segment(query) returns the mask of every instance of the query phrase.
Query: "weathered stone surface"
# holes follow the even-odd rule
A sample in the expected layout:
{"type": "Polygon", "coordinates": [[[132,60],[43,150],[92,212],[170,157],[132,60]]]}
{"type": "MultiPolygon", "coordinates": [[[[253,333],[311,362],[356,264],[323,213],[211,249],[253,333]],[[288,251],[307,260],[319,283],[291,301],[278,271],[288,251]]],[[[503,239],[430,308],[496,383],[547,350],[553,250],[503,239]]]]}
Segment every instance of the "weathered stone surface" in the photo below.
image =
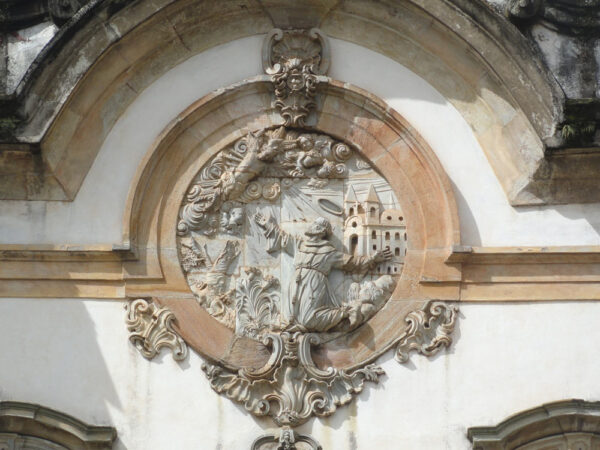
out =
{"type": "MultiPolygon", "coordinates": [[[[535,145],[524,150],[509,137],[504,137],[491,148],[483,146],[511,202],[515,204],[554,202],[552,191],[536,196],[527,191],[528,179],[543,163],[543,140],[555,135],[556,126],[562,119],[562,96],[521,36],[503,19],[482,5],[454,0],[452,9],[441,3],[422,5],[416,0],[413,6],[384,2],[380,4],[358,1],[294,5],[278,2],[219,3],[218,8],[206,2],[169,1],[149,4],[143,1],[128,3],[126,9],[107,0],[92,2],[83,8],[76,21],[58,34],[45,54],[44,59],[56,56],[55,61],[34,65],[16,99],[24,122],[10,132],[20,140],[38,142],[53,120],[63,121],[58,111],[77,90],[86,98],[95,98],[94,92],[106,92],[102,115],[91,112],[87,123],[81,108],[74,108],[81,115],[82,140],[65,141],[66,148],[54,147],[53,130],[62,129],[62,124],[50,130],[42,146],[42,157],[48,158],[67,199],[72,199],[89,168],[98,146],[114,119],[124,110],[134,94],[123,95],[128,86],[138,93],[164,71],[203,50],[236,38],[265,32],[277,22],[288,28],[282,17],[303,24],[299,12],[311,23],[319,21],[329,35],[357,42],[391,57],[424,76],[459,108],[475,130],[482,133],[495,122],[502,124],[516,112],[520,125],[535,145]],[[96,76],[82,77],[110,61],[109,53],[119,51],[131,65],[126,76],[96,76]],[[147,30],[157,27],[166,33],[161,39],[144,39],[156,33],[147,30]],[[104,84],[83,87],[87,78],[104,80],[104,84]],[[77,67],[61,78],[56,70],[67,66],[77,67]],[[67,167],[61,170],[54,168],[55,161],[63,161],[67,167]],[[86,153],[77,158],[74,154],[84,147],[86,153]],[[477,82],[481,78],[490,80],[483,87],[477,82]],[[497,40],[488,40],[488,33],[497,34],[497,40]],[[489,65],[495,68],[495,74],[488,72],[489,65]],[[103,121],[100,127],[89,121],[103,121]],[[517,60],[506,60],[508,54],[517,60]],[[469,38],[454,38],[463,34],[469,38]],[[485,95],[490,89],[495,95],[485,95]],[[504,157],[493,157],[500,152],[504,157]]],[[[578,197],[579,201],[595,201],[585,189],[578,197]]]]}

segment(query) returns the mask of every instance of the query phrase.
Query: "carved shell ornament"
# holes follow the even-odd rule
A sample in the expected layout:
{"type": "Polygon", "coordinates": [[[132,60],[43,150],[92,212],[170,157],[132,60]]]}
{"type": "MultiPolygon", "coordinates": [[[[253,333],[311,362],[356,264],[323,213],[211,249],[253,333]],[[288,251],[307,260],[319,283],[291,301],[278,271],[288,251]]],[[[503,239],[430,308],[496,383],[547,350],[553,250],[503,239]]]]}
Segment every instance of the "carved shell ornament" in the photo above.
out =
{"type": "MultiPolygon", "coordinates": [[[[273,104],[283,119],[283,125],[250,132],[220,150],[203,165],[191,182],[180,207],[176,232],[178,257],[190,289],[199,307],[237,336],[262,343],[271,354],[264,367],[233,369],[207,362],[203,368],[214,390],[243,405],[251,414],[271,417],[280,427],[297,426],[314,416],[328,416],[363,390],[365,382],[377,382],[384,370],[370,362],[348,369],[321,367],[313,360],[313,352],[321,343],[358,329],[385,308],[403,272],[411,232],[398,199],[388,181],[351,144],[306,126],[307,118],[314,109],[317,88],[329,66],[329,52],[325,37],[319,30],[275,30],[268,35],[263,50],[263,64],[273,86],[273,104]]],[[[457,310],[441,302],[433,302],[407,316],[408,330],[398,342],[398,359],[404,363],[411,349],[430,355],[450,343],[457,310]]],[[[157,320],[136,320],[134,313],[151,311],[146,305],[129,308],[129,322],[136,333],[136,345],[152,356],[152,347],[138,341],[143,332],[132,324],[157,324],[157,320]]],[[[149,332],[158,345],[180,345],[171,327],[165,333],[149,332]]],[[[287,431],[286,440],[295,435],[287,431]]],[[[270,441],[269,436],[256,441],[270,441]]]]}

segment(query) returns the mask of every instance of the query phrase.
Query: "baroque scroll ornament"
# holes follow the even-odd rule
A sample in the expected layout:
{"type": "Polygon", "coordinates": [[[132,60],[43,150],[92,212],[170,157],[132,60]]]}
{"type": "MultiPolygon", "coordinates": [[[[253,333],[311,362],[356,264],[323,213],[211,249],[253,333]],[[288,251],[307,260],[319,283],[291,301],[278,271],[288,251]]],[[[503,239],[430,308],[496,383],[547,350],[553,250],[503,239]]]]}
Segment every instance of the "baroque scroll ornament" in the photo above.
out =
{"type": "Polygon", "coordinates": [[[187,355],[187,346],[181,337],[174,331],[173,326],[175,318],[172,312],[166,308],[162,308],[144,299],[136,299],[126,305],[126,311],[127,315],[126,320],[127,327],[130,334],[129,340],[142,354],[145,358],[150,359],[154,358],[159,353],[162,348],[167,348],[171,349],[174,360],[180,361],[185,359],[187,355]]]}

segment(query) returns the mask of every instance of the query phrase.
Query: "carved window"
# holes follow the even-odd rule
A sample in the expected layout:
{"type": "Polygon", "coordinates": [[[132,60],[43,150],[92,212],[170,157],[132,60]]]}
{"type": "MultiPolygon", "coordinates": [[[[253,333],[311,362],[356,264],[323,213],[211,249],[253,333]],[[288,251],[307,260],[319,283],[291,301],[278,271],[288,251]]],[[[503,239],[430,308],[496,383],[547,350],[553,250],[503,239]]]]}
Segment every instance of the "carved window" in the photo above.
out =
{"type": "Polygon", "coordinates": [[[350,253],[355,255],[358,244],[358,236],[356,235],[352,235],[350,242],[350,253]]]}
{"type": "Polygon", "coordinates": [[[396,247],[395,250],[394,255],[398,257],[399,255],[400,257],[400,248],[396,247]]]}
{"type": "Polygon", "coordinates": [[[376,209],[375,207],[371,207],[370,210],[370,217],[375,218],[376,216],[376,209]]]}
{"type": "Polygon", "coordinates": [[[587,402],[580,400],[568,400],[543,405],[510,417],[496,426],[488,427],[477,427],[468,429],[468,436],[473,445],[474,450],[593,450],[600,448],[600,402],[587,402]]]}
{"type": "Polygon", "coordinates": [[[353,216],[354,214],[354,209],[352,206],[349,210],[349,216],[353,216]]]}
{"type": "Polygon", "coordinates": [[[400,240],[400,234],[401,233],[397,232],[395,234],[395,240],[400,240]]]}
{"type": "Polygon", "coordinates": [[[387,241],[389,241],[391,237],[390,232],[386,232],[385,235],[386,242],[387,241]]]}
{"type": "Polygon", "coordinates": [[[53,450],[86,449],[108,450],[113,448],[113,442],[116,437],[116,430],[111,427],[98,427],[88,425],[68,415],[37,405],[15,402],[0,402],[0,450],[53,450]]]}
{"type": "Polygon", "coordinates": [[[372,239],[376,239],[377,237],[376,231],[374,229],[372,232],[371,238],[372,236],[372,239]]]}

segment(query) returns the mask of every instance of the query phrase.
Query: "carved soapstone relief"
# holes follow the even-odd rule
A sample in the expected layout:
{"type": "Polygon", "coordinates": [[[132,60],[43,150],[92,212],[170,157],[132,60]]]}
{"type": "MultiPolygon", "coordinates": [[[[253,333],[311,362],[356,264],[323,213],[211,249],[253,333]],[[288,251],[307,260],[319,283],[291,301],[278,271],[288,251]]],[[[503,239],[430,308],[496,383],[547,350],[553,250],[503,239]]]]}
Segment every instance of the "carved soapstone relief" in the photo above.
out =
{"type": "MultiPolygon", "coordinates": [[[[202,367],[215,391],[237,402],[257,416],[268,416],[285,429],[305,423],[312,416],[328,416],[363,390],[365,382],[377,382],[384,370],[374,364],[360,363],[350,370],[318,367],[312,359],[312,351],[321,344],[359,328],[385,307],[401,277],[410,238],[410,225],[406,222],[398,199],[387,180],[350,144],[305,125],[315,103],[316,87],[324,78],[330,60],[324,36],[319,31],[275,30],[269,34],[263,48],[263,64],[273,84],[273,105],[283,118],[284,125],[253,131],[215,153],[194,177],[181,204],[176,232],[179,258],[186,280],[199,306],[236,335],[261,342],[271,354],[263,367],[233,370],[218,364],[205,363],[202,367]]],[[[410,312],[406,318],[408,330],[396,340],[398,361],[405,362],[411,349],[429,356],[449,344],[457,309],[441,302],[426,302],[421,310],[410,312]]],[[[167,311],[144,300],[135,300],[128,309],[128,321],[133,341],[146,357],[152,357],[161,345],[171,347],[179,356],[185,344],[173,331],[167,311]]],[[[280,435],[280,448],[294,448],[291,431],[280,435]]],[[[273,437],[265,437],[260,443],[274,442],[273,437]]]]}
{"type": "Polygon", "coordinates": [[[225,374],[219,366],[206,367],[213,388],[241,402],[255,414],[271,414],[279,424],[298,425],[314,414],[331,414],[337,406],[349,401],[352,393],[360,391],[365,381],[375,381],[382,371],[373,365],[348,374],[337,370],[319,371],[312,362],[310,349],[326,335],[348,332],[369,320],[389,299],[401,274],[408,241],[406,224],[396,197],[387,181],[348,144],[326,135],[287,127],[278,127],[249,134],[216,154],[200,171],[190,186],[181,209],[177,232],[181,262],[191,289],[201,307],[238,335],[263,341],[273,348],[274,362],[259,375],[248,372],[243,376],[225,374]],[[310,395],[295,392],[290,377],[302,380],[303,387],[310,395]],[[273,411],[265,399],[270,396],[279,406],[273,411]],[[255,391],[249,399],[244,396],[249,389],[255,391]]]}
{"type": "Polygon", "coordinates": [[[396,198],[388,183],[347,144],[325,135],[281,127],[246,136],[220,152],[206,164],[192,183],[180,212],[178,228],[181,262],[191,289],[199,303],[208,313],[240,335],[257,339],[272,332],[343,332],[356,328],[378,311],[389,298],[401,273],[408,240],[405,221],[396,198]]]}

